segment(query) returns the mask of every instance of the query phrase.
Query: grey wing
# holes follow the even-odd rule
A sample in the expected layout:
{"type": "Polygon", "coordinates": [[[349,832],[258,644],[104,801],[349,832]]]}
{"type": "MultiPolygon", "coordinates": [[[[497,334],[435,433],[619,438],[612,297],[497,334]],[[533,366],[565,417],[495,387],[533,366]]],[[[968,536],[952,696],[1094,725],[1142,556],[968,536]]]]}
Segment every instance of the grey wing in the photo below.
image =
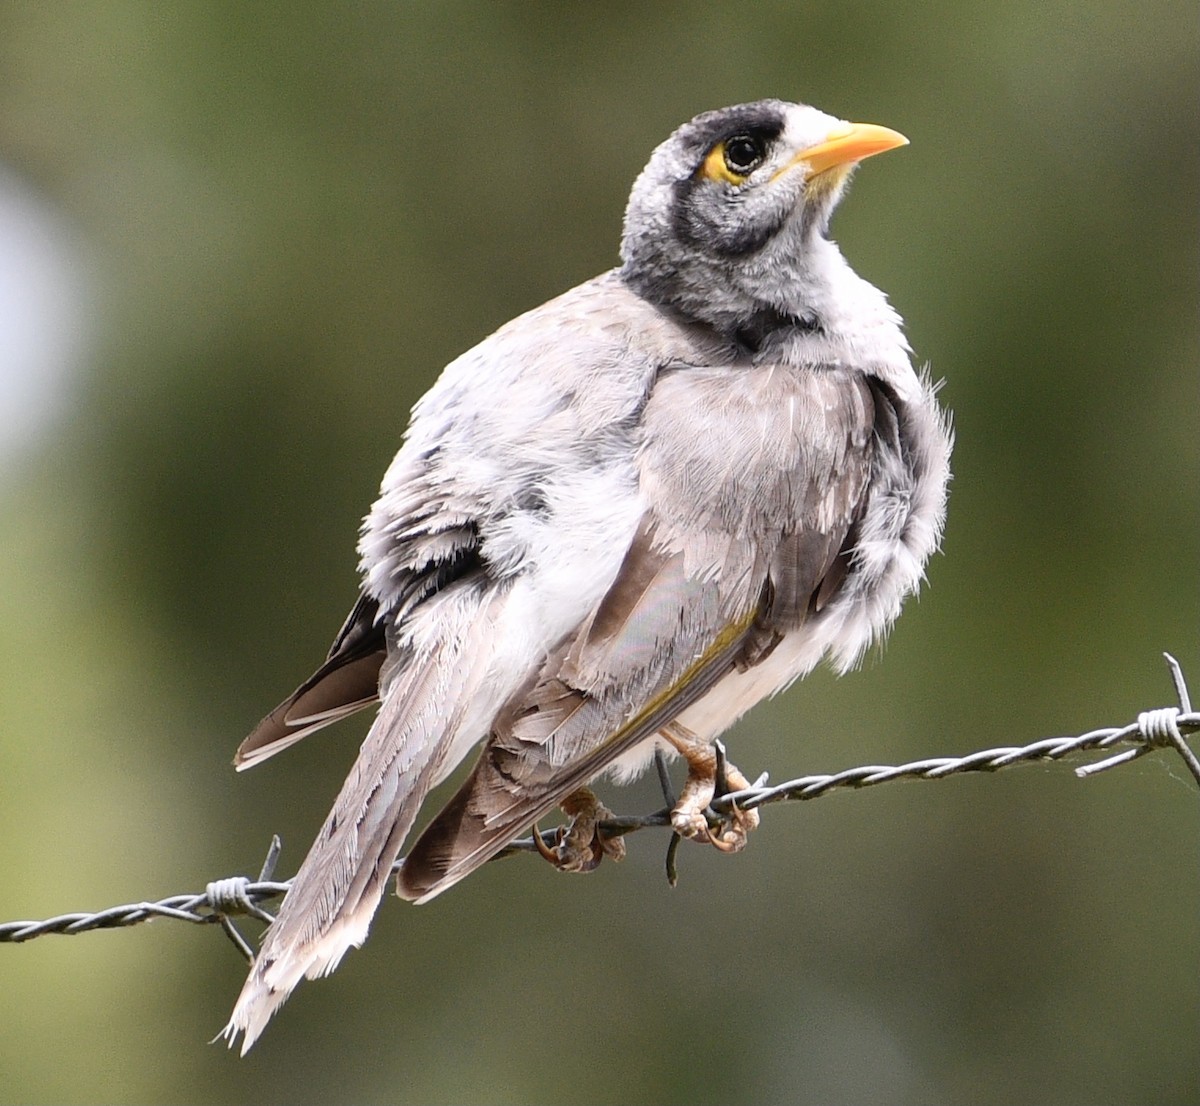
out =
{"type": "MultiPolygon", "coordinates": [[[[819,435],[811,424],[791,431],[788,469],[778,467],[776,426],[719,456],[712,443],[692,434],[688,445],[673,439],[655,462],[654,411],[647,410],[651,433],[643,457],[643,485],[652,491],[652,504],[612,588],[580,627],[546,662],[538,678],[503,709],[470,778],[409,851],[398,885],[402,895],[423,902],[463,878],[573,791],[701,699],[730,672],[761,664],[783,637],[819,614],[844,579],[855,524],[866,496],[872,464],[874,407],[870,387],[855,375],[816,389],[821,409],[819,435]],[[712,469],[709,508],[697,515],[686,488],[701,453],[712,469]]],[[[680,396],[666,395],[668,413],[687,398],[712,404],[724,420],[737,419],[721,395],[696,395],[693,378],[680,396]]]]}
{"type": "Polygon", "coordinates": [[[594,641],[587,630],[549,659],[536,683],[504,708],[472,773],[454,798],[424,831],[406,858],[397,884],[403,896],[423,902],[462,879],[573,790],[583,785],[629,748],[652,735],[713,686],[733,666],[754,627],[762,605],[748,600],[741,612],[728,618],[718,612],[715,592],[685,578],[682,557],[655,550],[645,534],[632,551],[612,592],[626,601],[619,608],[605,601],[606,617],[620,619],[612,633],[594,641]],[[627,666],[595,667],[593,652],[620,656],[627,666]],[[634,582],[644,575],[652,581],[643,592],[634,582]]]}

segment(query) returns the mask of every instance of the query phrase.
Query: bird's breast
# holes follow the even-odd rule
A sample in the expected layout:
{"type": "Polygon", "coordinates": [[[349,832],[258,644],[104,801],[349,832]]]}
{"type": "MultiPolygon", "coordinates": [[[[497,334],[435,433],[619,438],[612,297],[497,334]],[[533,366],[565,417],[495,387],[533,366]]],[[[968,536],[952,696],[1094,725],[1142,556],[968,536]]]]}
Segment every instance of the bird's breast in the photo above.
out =
{"type": "Polygon", "coordinates": [[[774,365],[739,368],[687,368],[668,373],[659,382],[646,407],[640,461],[641,483],[653,510],[666,521],[687,530],[719,530],[752,538],[792,531],[800,520],[820,528],[828,514],[841,506],[837,500],[839,476],[846,470],[847,458],[870,447],[874,416],[871,392],[862,373],[842,368],[816,369],[774,365]]]}

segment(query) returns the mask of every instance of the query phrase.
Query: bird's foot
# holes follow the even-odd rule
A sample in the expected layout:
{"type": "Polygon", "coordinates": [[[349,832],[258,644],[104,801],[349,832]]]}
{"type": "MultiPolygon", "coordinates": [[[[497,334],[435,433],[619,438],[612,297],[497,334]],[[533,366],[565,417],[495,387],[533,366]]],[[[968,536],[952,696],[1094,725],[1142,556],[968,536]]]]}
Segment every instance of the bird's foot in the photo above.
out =
{"type": "Polygon", "coordinates": [[[717,748],[677,723],[673,723],[660,732],[688,763],[688,774],[681,795],[671,811],[672,829],[681,836],[694,840],[706,840],[721,851],[729,853],[741,851],[746,845],[749,833],[758,827],[760,819],[756,810],[741,810],[735,807],[714,828],[709,824],[708,807],[716,795],[751,787],[749,780],[719,752],[717,748]]]}
{"type": "Polygon", "coordinates": [[[541,855],[561,871],[574,872],[586,872],[594,870],[606,855],[617,862],[625,858],[625,845],[622,838],[605,836],[600,827],[600,822],[612,817],[612,813],[589,788],[580,788],[566,797],[559,806],[570,819],[568,825],[558,828],[556,845],[546,845],[535,825],[533,835],[535,843],[541,855]]]}

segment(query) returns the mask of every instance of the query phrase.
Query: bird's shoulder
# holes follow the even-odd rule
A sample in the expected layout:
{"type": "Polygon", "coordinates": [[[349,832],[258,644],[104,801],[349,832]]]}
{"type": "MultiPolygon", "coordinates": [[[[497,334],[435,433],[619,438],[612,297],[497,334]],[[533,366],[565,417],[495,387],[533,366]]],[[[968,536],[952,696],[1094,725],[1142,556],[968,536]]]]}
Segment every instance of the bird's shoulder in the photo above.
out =
{"type": "Polygon", "coordinates": [[[512,319],[446,366],[436,383],[414,409],[409,439],[422,439],[431,434],[443,434],[455,419],[504,421],[514,434],[540,427],[544,419],[560,414],[576,419],[584,431],[624,417],[644,397],[661,365],[677,363],[715,364],[728,359],[728,346],[704,328],[690,325],[635,293],[614,270],[593,278],[512,319]]]}
{"type": "MultiPolygon", "coordinates": [[[[604,523],[620,533],[611,511],[635,519],[636,457],[644,408],[664,364],[711,361],[721,355],[721,343],[678,321],[638,296],[612,271],[588,281],[510,321],[448,365],[428,393],[415,406],[403,446],[385,474],[378,497],[366,519],[360,549],[370,591],[385,595],[393,589],[386,582],[452,559],[462,563],[466,551],[481,552],[493,567],[516,566],[528,557],[551,517],[591,518],[590,532],[604,523]]],[[[557,527],[560,542],[580,528],[557,527]]]]}
{"type": "Polygon", "coordinates": [[[383,479],[382,494],[407,502],[409,490],[432,472],[443,489],[476,489],[485,501],[511,499],[515,486],[609,465],[628,453],[646,404],[665,365],[716,364],[729,358],[729,347],[702,328],[690,326],[640,297],[612,270],[578,286],[513,319],[447,365],[430,391],[415,405],[403,446],[383,479]]]}

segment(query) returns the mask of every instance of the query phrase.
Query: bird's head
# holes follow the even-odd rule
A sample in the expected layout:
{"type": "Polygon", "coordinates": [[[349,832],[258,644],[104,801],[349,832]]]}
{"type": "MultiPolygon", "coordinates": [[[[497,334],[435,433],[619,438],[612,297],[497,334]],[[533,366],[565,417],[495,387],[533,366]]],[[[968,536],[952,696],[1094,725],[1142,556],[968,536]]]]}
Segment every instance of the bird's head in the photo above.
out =
{"type": "Polygon", "coordinates": [[[848,123],[805,105],[765,100],[705,113],[684,124],[656,149],[634,185],[627,208],[622,253],[622,277],[644,297],[732,334],[764,310],[788,318],[808,311],[807,292],[819,299],[824,268],[830,256],[824,238],[830,217],[856,164],[865,158],[907,143],[896,131],[870,124],[848,123]]]}

